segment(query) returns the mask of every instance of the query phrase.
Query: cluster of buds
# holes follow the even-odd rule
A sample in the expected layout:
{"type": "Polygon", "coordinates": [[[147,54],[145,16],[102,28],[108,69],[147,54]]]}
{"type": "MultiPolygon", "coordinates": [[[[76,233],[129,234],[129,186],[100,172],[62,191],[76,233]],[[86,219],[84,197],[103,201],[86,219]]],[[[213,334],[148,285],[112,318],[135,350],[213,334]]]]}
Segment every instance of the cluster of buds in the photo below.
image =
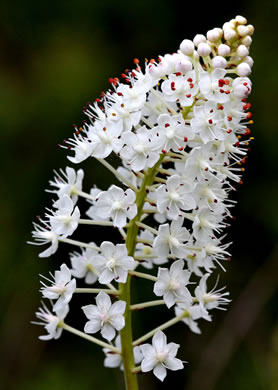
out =
{"type": "Polygon", "coordinates": [[[191,41],[186,39],[182,42],[178,51],[146,62],[143,70],[138,59],[134,60],[135,68],[122,74],[123,83],[117,78],[110,78],[111,88],[83,110],[88,119],[62,147],[70,151],[68,158],[75,165],[92,156],[114,174],[118,182],[105,190],[94,187],[85,192],[82,186],[84,172],[70,167],[55,173],[55,179],[50,182],[51,190],[57,197],[40,222],[34,224],[34,245],[49,244],[39,257],[47,257],[55,253],[60,242],[80,248],[69,254],[69,265],[63,264],[50,279],[44,277],[41,290],[43,297],[52,300],[51,311],[44,305],[37,314],[49,334],[41,339],[59,338],[63,328],[102,346],[105,354],[105,367],[123,367],[127,384],[133,381],[136,373],[151,371],[161,380],[165,379],[167,369],[176,370],[183,368],[183,362],[175,357],[179,346],[174,343],[168,343],[163,330],[181,321],[196,333],[200,333],[199,320],[211,321],[211,310],[224,309],[229,300],[223,289],[208,289],[207,284],[214,270],[229,259],[228,243],[223,242],[234,202],[228,195],[240,181],[250,139],[251,106],[247,99],[251,91],[250,73],[253,62],[248,53],[254,28],[241,15],[220,27],[209,31],[206,36],[199,34],[191,41]],[[132,342],[131,311],[163,304],[167,310],[173,310],[173,318],[132,342]],[[81,224],[114,227],[118,231],[119,243],[106,240],[100,243],[78,241],[70,237],[81,224]],[[86,321],[83,332],[66,325],[65,320],[74,293],[96,294],[95,302],[82,308],[86,321]],[[138,303],[130,302],[131,277],[142,278],[153,284],[153,296],[149,302],[138,303]],[[84,220],[77,205],[79,198],[85,198],[89,205],[84,220]],[[118,159],[118,166],[114,167],[106,160],[112,153],[118,159]],[[77,288],[77,280],[81,280],[90,287],[77,288]],[[106,341],[90,336],[99,332],[106,341]],[[152,344],[144,343],[152,336],[152,344]]]}

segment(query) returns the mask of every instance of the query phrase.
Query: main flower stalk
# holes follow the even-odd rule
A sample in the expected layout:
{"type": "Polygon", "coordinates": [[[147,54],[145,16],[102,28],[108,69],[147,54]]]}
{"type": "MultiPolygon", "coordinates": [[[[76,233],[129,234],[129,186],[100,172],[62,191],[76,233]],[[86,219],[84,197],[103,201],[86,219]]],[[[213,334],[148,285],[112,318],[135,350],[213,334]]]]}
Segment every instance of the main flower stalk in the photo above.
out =
{"type": "MultiPolygon", "coordinates": [[[[131,371],[135,368],[133,352],[132,321],[132,311],[130,308],[131,302],[130,298],[131,292],[131,276],[128,274],[127,282],[120,285],[120,293],[119,298],[127,302],[125,314],[125,326],[121,331],[122,358],[125,378],[126,390],[137,390],[138,386],[137,375],[131,371]]],[[[147,194],[147,187],[152,185],[154,178],[161,163],[163,161],[164,155],[162,155],[157,163],[153,167],[148,169],[146,173],[139,191],[137,193],[136,200],[137,210],[137,214],[132,221],[130,221],[127,231],[126,244],[129,256],[134,256],[139,227],[135,222],[140,222],[143,212],[143,208],[147,194]]]]}

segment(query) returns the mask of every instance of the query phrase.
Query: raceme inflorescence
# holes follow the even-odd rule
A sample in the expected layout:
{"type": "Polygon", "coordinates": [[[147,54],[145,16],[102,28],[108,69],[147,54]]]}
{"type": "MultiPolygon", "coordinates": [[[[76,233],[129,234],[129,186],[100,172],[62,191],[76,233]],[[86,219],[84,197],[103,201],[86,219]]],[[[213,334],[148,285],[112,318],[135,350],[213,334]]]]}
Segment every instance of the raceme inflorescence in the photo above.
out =
{"type": "Polygon", "coordinates": [[[82,185],[84,171],[68,167],[55,173],[54,180],[50,181],[50,190],[55,196],[52,206],[34,226],[32,244],[48,245],[38,256],[47,257],[56,252],[60,244],[66,244],[74,248],[69,255],[69,261],[48,277],[43,277],[40,290],[43,297],[50,300],[49,306],[44,303],[36,314],[48,333],[40,339],[57,339],[66,330],[101,346],[105,354],[104,366],[124,369],[126,389],[138,389],[137,373],[150,371],[163,382],[168,370],[183,369],[184,362],[176,357],[179,345],[167,340],[164,330],[179,322],[185,323],[193,333],[200,333],[199,320],[212,321],[211,310],[224,309],[230,300],[223,288],[209,288],[212,272],[229,259],[229,242],[224,242],[226,228],[231,218],[231,208],[236,203],[228,197],[241,178],[250,140],[251,106],[247,99],[251,91],[250,73],[253,63],[249,50],[254,29],[243,16],[238,16],[220,27],[207,32],[206,36],[199,34],[192,40],[183,40],[177,52],[146,61],[143,68],[135,58],[135,68],[122,74],[122,82],[117,78],[110,78],[111,88],[83,110],[89,119],[61,146],[69,151],[68,160],[77,165],[92,156],[115,175],[115,182],[106,191],[93,186],[86,193],[82,185]],[[169,320],[134,340],[132,333],[132,311],[162,305],[172,316],[169,320]],[[91,304],[82,307],[80,313],[84,321],[84,332],[67,325],[66,319],[73,294],[86,293],[92,295],[91,304]],[[101,242],[85,242],[70,238],[80,225],[107,226],[108,236],[101,242]],[[152,286],[153,294],[148,302],[131,302],[132,278],[147,280],[152,286]],[[81,197],[86,199],[88,207],[83,218],[77,204],[81,197]],[[112,241],[109,227],[117,228],[118,242],[112,241]],[[113,154],[114,166],[107,160],[113,154]]]}

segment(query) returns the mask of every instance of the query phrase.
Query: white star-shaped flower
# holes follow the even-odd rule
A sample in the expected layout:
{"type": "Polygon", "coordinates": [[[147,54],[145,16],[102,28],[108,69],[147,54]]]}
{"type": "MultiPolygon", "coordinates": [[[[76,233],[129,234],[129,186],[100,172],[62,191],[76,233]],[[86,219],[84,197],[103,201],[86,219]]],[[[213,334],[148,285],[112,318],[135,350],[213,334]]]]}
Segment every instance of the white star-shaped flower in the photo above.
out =
{"type": "Polygon", "coordinates": [[[85,333],[90,333],[94,334],[100,330],[102,336],[106,339],[110,341],[115,337],[116,331],[114,330],[120,331],[125,325],[125,320],[123,315],[125,311],[126,302],[122,301],[117,301],[112,304],[109,295],[104,292],[100,292],[96,298],[96,305],[92,305],[83,306],[82,309],[89,320],[85,325],[84,329],[85,333]]]}
{"type": "Polygon", "coordinates": [[[169,270],[165,268],[159,268],[158,275],[157,274],[158,279],[154,286],[154,293],[158,296],[162,296],[168,308],[172,307],[175,304],[176,300],[191,302],[192,298],[190,293],[186,286],[188,284],[191,273],[187,270],[183,270],[184,264],[184,260],[179,260],[174,262],[171,266],[169,270]]]}
{"type": "Polygon", "coordinates": [[[102,219],[111,218],[113,221],[115,227],[121,228],[125,226],[127,222],[127,218],[130,219],[134,218],[137,212],[137,207],[135,203],[136,196],[133,190],[129,189],[125,191],[119,187],[112,185],[108,190],[100,193],[97,198],[97,201],[94,205],[94,211],[96,216],[102,219]]]}
{"type": "Polygon", "coordinates": [[[135,261],[132,257],[128,256],[127,249],[125,244],[119,244],[115,245],[112,243],[107,241],[103,241],[100,247],[101,251],[100,255],[96,256],[95,261],[96,267],[102,270],[99,277],[99,282],[102,284],[106,284],[110,283],[113,279],[120,283],[125,283],[127,278],[128,271],[133,269],[135,265],[135,261]]]}
{"type": "Polygon", "coordinates": [[[152,339],[152,344],[145,344],[141,345],[141,350],[143,355],[143,359],[141,364],[141,368],[142,372],[147,372],[153,370],[154,375],[160,380],[163,381],[165,378],[167,373],[167,369],[173,370],[175,371],[183,368],[183,364],[181,360],[175,357],[177,353],[179,346],[178,344],[172,342],[167,345],[167,339],[165,334],[160,330],[155,333],[152,339]]]}
{"type": "Polygon", "coordinates": [[[71,273],[70,269],[65,264],[61,264],[60,271],[55,271],[54,277],[54,281],[49,280],[52,284],[51,286],[47,286],[44,282],[41,282],[43,286],[41,290],[43,297],[50,299],[57,299],[57,300],[53,308],[54,311],[56,311],[68,304],[71,299],[74,292],[76,288],[76,280],[71,278],[71,273]]]}

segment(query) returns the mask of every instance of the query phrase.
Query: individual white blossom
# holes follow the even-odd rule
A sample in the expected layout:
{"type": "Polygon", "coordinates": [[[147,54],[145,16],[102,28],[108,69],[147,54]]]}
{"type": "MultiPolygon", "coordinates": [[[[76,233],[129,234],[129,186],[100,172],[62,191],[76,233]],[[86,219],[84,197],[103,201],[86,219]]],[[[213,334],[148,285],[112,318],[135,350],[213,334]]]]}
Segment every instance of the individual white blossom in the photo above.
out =
{"type": "MultiPolygon", "coordinates": [[[[66,194],[71,198],[74,205],[75,205],[78,199],[78,194],[82,189],[82,181],[84,176],[84,172],[81,168],[76,172],[72,167],[66,167],[65,172],[61,169],[60,172],[55,172],[56,176],[55,175],[54,181],[49,181],[50,185],[57,188],[56,190],[48,190],[48,192],[58,193],[57,194],[60,199],[66,194]]],[[[53,206],[56,207],[56,201],[53,206]]]]}
{"type": "Polygon", "coordinates": [[[57,309],[55,314],[53,314],[43,303],[43,307],[38,309],[40,310],[39,311],[35,313],[37,318],[43,322],[33,322],[34,324],[43,325],[45,329],[46,329],[48,333],[47,335],[39,336],[39,339],[43,340],[58,339],[61,335],[63,329],[61,325],[62,325],[64,319],[68,313],[69,309],[68,305],[65,305],[61,306],[57,309]]]}
{"type": "Polygon", "coordinates": [[[55,271],[54,277],[54,281],[49,280],[53,285],[48,286],[43,282],[41,282],[43,286],[41,290],[43,297],[47,298],[51,300],[57,300],[53,308],[54,311],[56,311],[69,303],[76,288],[76,280],[71,278],[71,273],[70,269],[65,265],[67,264],[62,264],[59,271],[55,271]]]}
{"type": "MultiPolygon", "coordinates": [[[[71,274],[75,277],[80,278],[84,278],[85,283],[90,284],[95,283],[98,279],[98,275],[100,270],[97,266],[97,262],[94,260],[99,253],[97,249],[91,248],[82,249],[82,253],[74,252],[70,255],[71,264],[72,264],[71,274]]],[[[93,242],[88,244],[93,247],[97,245],[93,242]]]]}
{"type": "Polygon", "coordinates": [[[120,283],[125,283],[127,278],[128,271],[133,269],[135,265],[134,259],[130,256],[128,256],[126,245],[120,244],[114,245],[112,242],[105,241],[100,245],[101,252],[95,259],[95,263],[97,268],[101,270],[99,278],[99,282],[102,284],[106,284],[110,283],[113,279],[120,283]]]}
{"type": "Polygon", "coordinates": [[[165,185],[161,185],[156,191],[157,197],[157,208],[160,213],[164,213],[165,212],[168,218],[176,220],[181,214],[181,210],[189,210],[194,209],[196,205],[194,199],[192,195],[192,187],[185,182],[182,182],[181,178],[177,175],[172,175],[167,181],[165,185]]]}
{"type": "Polygon", "coordinates": [[[152,344],[145,344],[141,345],[141,350],[143,355],[143,359],[141,364],[141,368],[142,372],[147,372],[153,370],[154,375],[160,380],[163,381],[165,378],[167,373],[167,369],[173,370],[175,371],[183,368],[183,364],[181,360],[175,357],[177,353],[179,346],[178,344],[172,342],[167,345],[167,339],[165,334],[160,330],[155,333],[152,339],[152,344]]]}
{"type": "Polygon", "coordinates": [[[184,264],[184,260],[179,260],[174,262],[171,266],[169,270],[166,268],[159,268],[158,274],[157,276],[158,280],[154,285],[154,293],[158,296],[162,296],[168,308],[172,307],[175,304],[176,300],[185,301],[191,301],[191,295],[186,285],[188,284],[191,273],[187,270],[183,270],[184,264]]]}
{"type": "Polygon", "coordinates": [[[49,247],[39,254],[39,257],[43,257],[42,258],[51,256],[53,254],[57,251],[58,247],[59,238],[60,236],[53,231],[51,230],[51,226],[45,221],[41,220],[42,225],[36,224],[38,223],[33,223],[34,229],[32,232],[32,236],[36,242],[32,242],[28,241],[29,244],[36,245],[42,245],[50,243],[51,244],[49,247]]]}
{"type": "Polygon", "coordinates": [[[120,228],[125,226],[127,222],[127,218],[131,219],[135,216],[137,211],[137,207],[135,203],[135,194],[130,188],[125,191],[119,187],[112,185],[107,191],[103,191],[98,195],[97,200],[96,216],[102,218],[110,218],[113,220],[114,226],[120,228]]]}
{"type": "Polygon", "coordinates": [[[60,235],[64,238],[72,234],[76,229],[78,225],[78,222],[80,218],[80,212],[77,206],[74,209],[74,205],[70,197],[66,194],[64,194],[63,197],[56,202],[57,211],[53,212],[52,210],[52,214],[47,214],[52,229],[54,233],[60,235]]]}
{"type": "Polygon", "coordinates": [[[115,337],[116,331],[120,331],[125,325],[125,320],[123,315],[125,311],[126,306],[126,302],[122,301],[117,301],[112,304],[109,295],[101,291],[96,298],[96,305],[92,305],[92,304],[82,307],[83,312],[89,320],[85,325],[84,331],[87,333],[91,333],[93,334],[101,330],[101,335],[106,339],[110,341],[115,337]]]}
{"type": "Polygon", "coordinates": [[[166,257],[170,254],[178,258],[183,258],[187,252],[185,242],[189,240],[190,235],[188,231],[185,227],[182,227],[184,219],[180,216],[176,221],[172,221],[171,225],[165,224],[159,226],[158,234],[154,242],[154,246],[159,256],[166,257]]]}
{"type": "Polygon", "coordinates": [[[219,293],[224,289],[222,288],[217,290],[216,291],[214,287],[211,291],[207,292],[207,280],[210,275],[211,274],[205,274],[201,279],[198,286],[196,287],[195,291],[195,295],[200,305],[207,310],[210,310],[216,308],[223,310],[227,310],[220,305],[226,305],[231,301],[225,297],[229,295],[229,292],[219,293]]]}

